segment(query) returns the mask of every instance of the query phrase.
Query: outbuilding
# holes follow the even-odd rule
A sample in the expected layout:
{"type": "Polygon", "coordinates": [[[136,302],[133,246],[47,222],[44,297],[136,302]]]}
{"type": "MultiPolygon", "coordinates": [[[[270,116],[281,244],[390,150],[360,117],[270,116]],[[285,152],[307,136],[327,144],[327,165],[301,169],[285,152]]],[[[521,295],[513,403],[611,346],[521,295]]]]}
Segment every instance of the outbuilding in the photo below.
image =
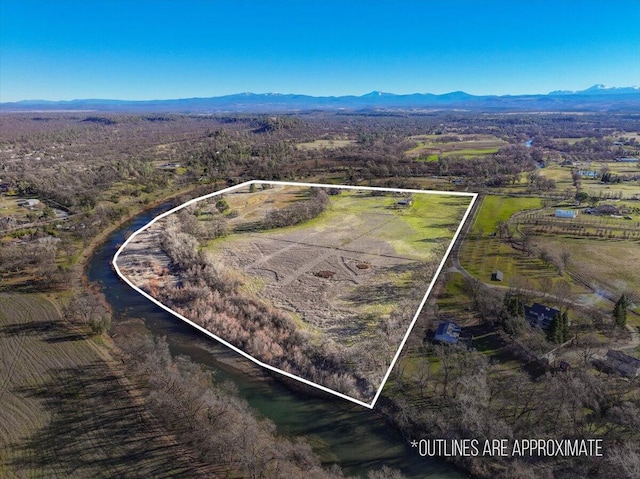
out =
{"type": "Polygon", "coordinates": [[[555,216],[559,218],[568,218],[572,219],[576,217],[577,215],[577,211],[575,210],[571,210],[557,209],[555,212],[555,216]]]}
{"type": "Polygon", "coordinates": [[[606,355],[606,361],[607,365],[614,369],[622,375],[630,377],[636,377],[640,376],[640,359],[631,356],[617,350],[609,350],[606,355]]]}

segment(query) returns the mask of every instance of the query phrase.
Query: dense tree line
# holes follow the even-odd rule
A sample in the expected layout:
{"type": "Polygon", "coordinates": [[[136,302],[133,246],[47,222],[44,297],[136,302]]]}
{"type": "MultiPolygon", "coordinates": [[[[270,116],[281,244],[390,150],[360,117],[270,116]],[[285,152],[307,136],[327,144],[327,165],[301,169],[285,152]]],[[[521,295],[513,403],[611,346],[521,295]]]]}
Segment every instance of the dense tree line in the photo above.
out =
{"type": "MultiPolygon", "coordinates": [[[[152,412],[168,430],[194,451],[195,460],[219,466],[226,471],[226,477],[239,475],[252,479],[284,479],[298,477],[313,479],[337,479],[345,477],[338,467],[322,468],[318,457],[313,452],[308,444],[298,438],[294,442],[277,435],[274,424],[267,419],[258,419],[245,401],[241,399],[232,384],[219,382],[210,373],[183,357],[173,358],[164,339],[145,339],[132,339],[125,347],[129,357],[126,362],[127,372],[146,393],[145,398],[152,412]]],[[[383,470],[373,471],[367,476],[371,479],[402,479],[403,475],[384,466],[383,470]]]]}
{"type": "Polygon", "coordinates": [[[309,188],[310,199],[298,201],[284,208],[273,209],[268,212],[264,221],[265,228],[276,228],[294,225],[305,222],[318,216],[326,209],[329,204],[329,198],[326,192],[320,188],[309,188]]]}

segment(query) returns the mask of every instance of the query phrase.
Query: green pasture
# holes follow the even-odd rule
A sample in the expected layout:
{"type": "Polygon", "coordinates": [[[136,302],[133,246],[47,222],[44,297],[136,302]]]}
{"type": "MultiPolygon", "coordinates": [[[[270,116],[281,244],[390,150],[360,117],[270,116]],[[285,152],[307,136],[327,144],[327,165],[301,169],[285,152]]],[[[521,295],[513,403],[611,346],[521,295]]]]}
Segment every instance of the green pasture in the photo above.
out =
{"type": "Polygon", "coordinates": [[[402,232],[393,228],[382,230],[377,236],[390,242],[399,254],[420,255],[424,251],[431,251],[434,245],[440,244],[446,247],[451,240],[471,200],[471,197],[425,194],[414,194],[413,203],[409,208],[393,210],[395,215],[402,221],[402,225],[410,226],[410,232],[402,227],[402,232]]]}
{"type": "MultiPolygon", "coordinates": [[[[383,196],[372,196],[371,192],[363,190],[343,190],[340,195],[330,196],[330,206],[317,217],[301,224],[280,228],[265,233],[275,232],[283,234],[304,230],[326,231],[327,235],[352,230],[346,237],[351,237],[360,232],[365,236],[382,240],[393,246],[397,254],[409,256],[418,259],[428,259],[436,251],[442,251],[450,242],[471,200],[471,196],[458,196],[442,194],[418,193],[412,195],[413,203],[409,207],[398,206],[397,202],[403,197],[391,194],[383,196]],[[375,221],[381,221],[378,227],[368,229],[373,215],[378,215],[375,221]]],[[[235,240],[243,234],[235,234],[213,240],[207,243],[207,249],[213,249],[222,244],[235,240]]]]}
{"type": "Polygon", "coordinates": [[[481,235],[490,234],[496,231],[499,222],[506,222],[514,214],[520,211],[537,209],[542,207],[542,203],[540,197],[514,197],[495,195],[487,195],[483,199],[472,228],[472,233],[481,235]]]}
{"type": "Polygon", "coordinates": [[[371,237],[382,239],[391,244],[398,254],[422,258],[428,257],[437,245],[448,245],[472,197],[423,193],[412,194],[413,202],[410,207],[398,207],[397,203],[401,196],[372,196],[369,191],[345,190],[339,195],[330,197],[330,207],[318,217],[299,225],[277,229],[281,233],[302,229],[313,228],[321,230],[347,221],[355,225],[358,219],[365,223],[367,214],[376,213],[388,215],[390,219],[384,226],[370,232],[371,237]]]}
{"type": "Polygon", "coordinates": [[[500,147],[506,145],[505,141],[490,135],[456,135],[463,139],[458,141],[441,142],[437,141],[438,135],[419,135],[409,138],[417,142],[415,146],[404,153],[408,156],[418,158],[422,161],[436,161],[438,156],[445,157],[453,156],[468,157],[472,157],[493,154],[497,152],[500,147]]]}
{"type": "Polygon", "coordinates": [[[468,148],[443,152],[442,155],[443,157],[458,156],[466,157],[486,155],[498,153],[497,152],[499,148],[495,147],[491,147],[487,148],[468,148]]]}

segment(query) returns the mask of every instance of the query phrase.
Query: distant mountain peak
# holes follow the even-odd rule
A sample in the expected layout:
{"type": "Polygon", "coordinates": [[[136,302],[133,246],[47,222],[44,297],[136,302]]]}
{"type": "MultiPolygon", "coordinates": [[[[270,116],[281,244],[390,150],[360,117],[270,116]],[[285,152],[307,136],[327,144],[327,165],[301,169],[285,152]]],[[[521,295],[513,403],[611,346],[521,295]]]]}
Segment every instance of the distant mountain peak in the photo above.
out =
{"type": "Polygon", "coordinates": [[[395,95],[396,94],[375,90],[361,96],[367,98],[373,97],[392,96],[397,96],[395,95]]]}
{"type": "Polygon", "coordinates": [[[636,86],[624,87],[614,87],[603,84],[596,84],[584,90],[575,91],[569,90],[558,90],[550,92],[549,95],[557,96],[558,95],[600,95],[607,94],[605,95],[618,94],[631,94],[640,93],[640,87],[636,86]]]}

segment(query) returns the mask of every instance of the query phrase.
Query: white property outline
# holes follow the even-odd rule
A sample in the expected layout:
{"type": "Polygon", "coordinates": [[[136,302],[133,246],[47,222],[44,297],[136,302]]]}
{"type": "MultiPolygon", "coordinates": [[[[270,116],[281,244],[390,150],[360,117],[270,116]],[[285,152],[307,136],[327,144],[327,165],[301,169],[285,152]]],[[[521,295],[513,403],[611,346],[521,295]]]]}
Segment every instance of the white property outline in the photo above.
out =
{"type": "Polygon", "coordinates": [[[193,327],[211,337],[260,366],[331,394],[368,408],[373,409],[403,348],[432,289],[459,235],[478,196],[476,193],[390,188],[343,185],[257,180],[252,180],[219,190],[190,200],[159,215],[130,235],[120,247],[112,259],[112,264],[118,276],[132,288],[153,303],[177,317],[193,327]],[[271,184],[289,186],[333,188],[357,190],[382,191],[404,193],[427,194],[436,194],[454,196],[468,196],[472,198],[449,245],[407,330],[373,399],[371,403],[367,403],[303,378],[264,363],[199,325],[176,312],[133,284],[120,270],[117,264],[118,257],[130,241],[157,221],[179,210],[199,201],[230,192],[252,184],[271,184]]]}

